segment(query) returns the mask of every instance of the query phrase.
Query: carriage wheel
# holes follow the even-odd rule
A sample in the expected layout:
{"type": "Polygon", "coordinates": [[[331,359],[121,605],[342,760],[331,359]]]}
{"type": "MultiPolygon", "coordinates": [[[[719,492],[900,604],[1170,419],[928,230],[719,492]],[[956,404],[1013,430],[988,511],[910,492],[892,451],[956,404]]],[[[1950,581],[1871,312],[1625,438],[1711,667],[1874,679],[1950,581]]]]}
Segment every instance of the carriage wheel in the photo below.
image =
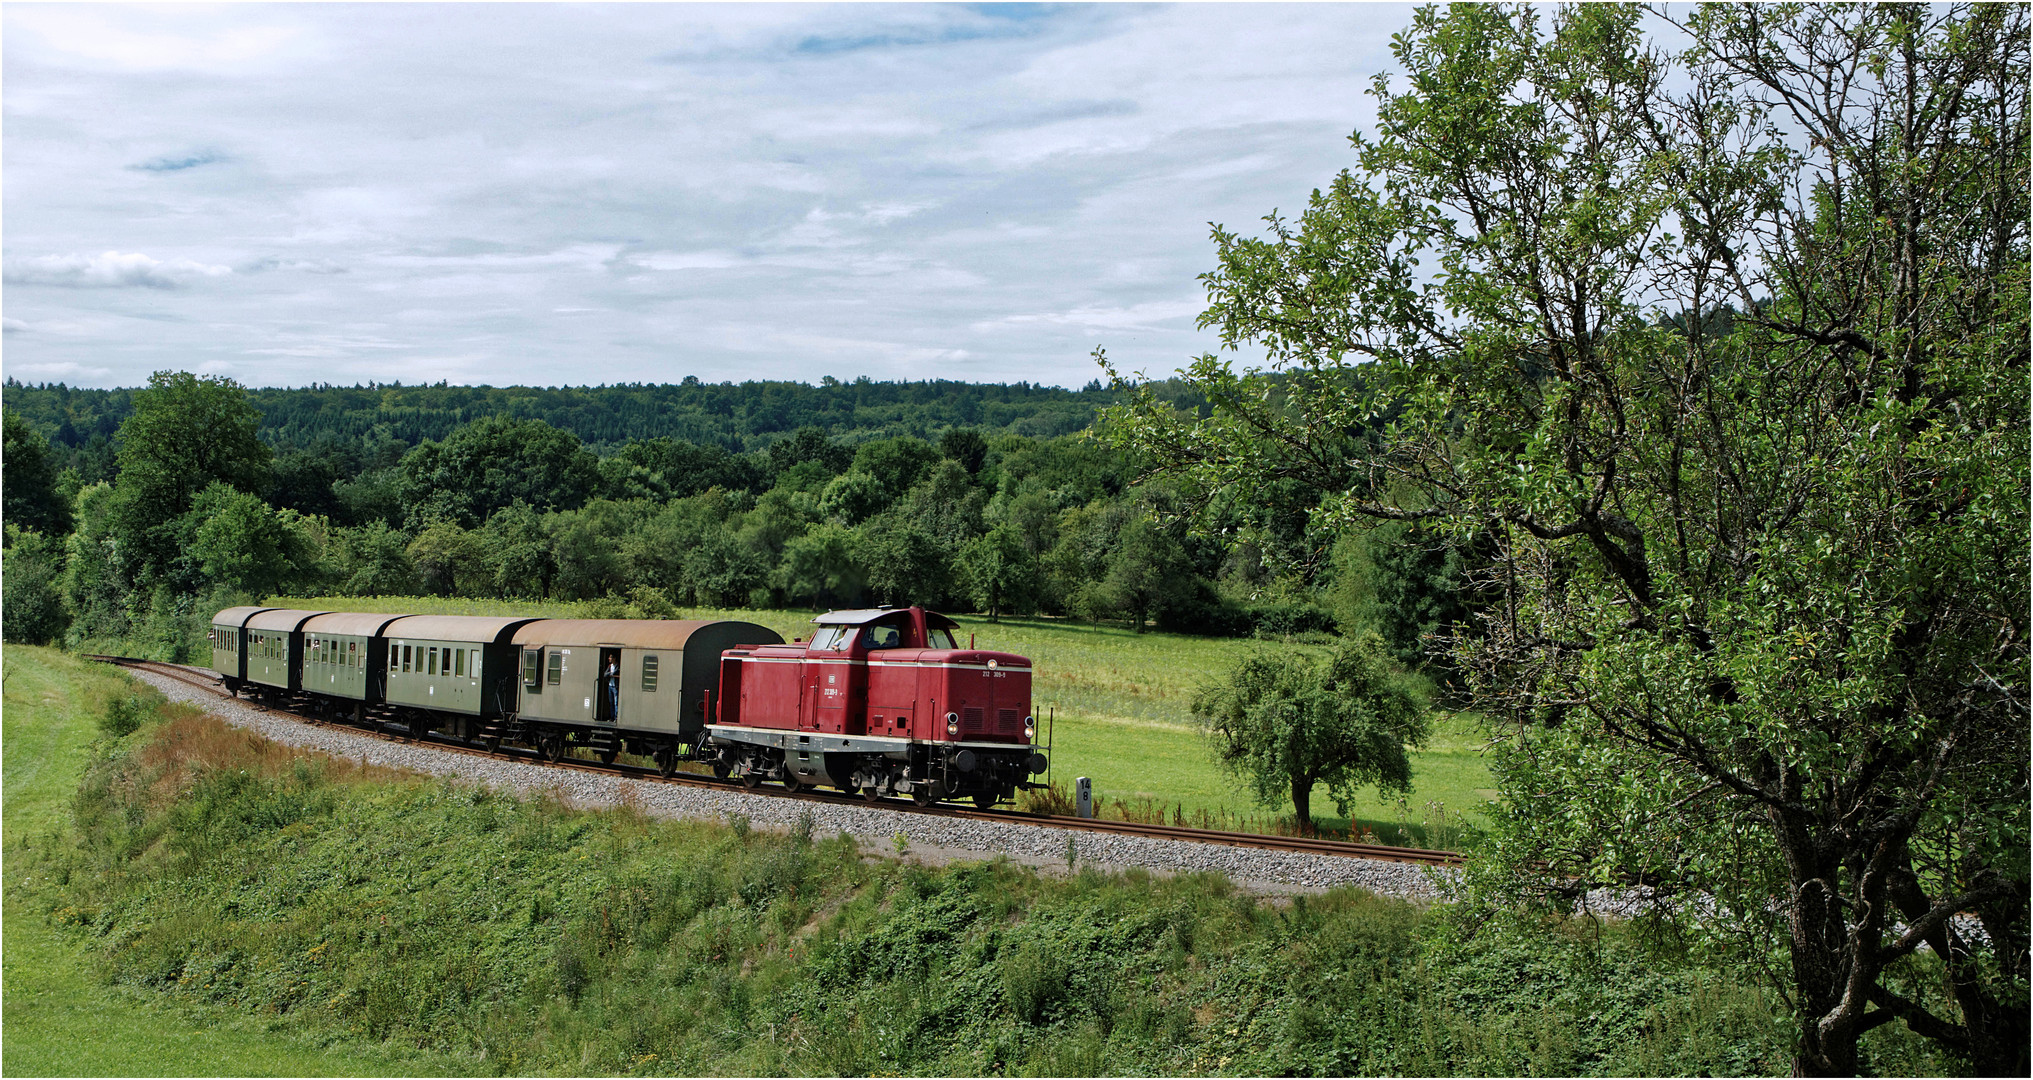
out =
{"type": "Polygon", "coordinates": [[[973,798],[974,803],[978,809],[985,810],[993,808],[998,800],[997,795],[993,792],[977,793],[973,798]]]}
{"type": "Polygon", "coordinates": [[[914,803],[920,807],[930,807],[935,801],[935,796],[930,788],[921,783],[914,782],[911,796],[914,803]]]}
{"type": "Polygon", "coordinates": [[[565,743],[562,735],[554,733],[547,733],[539,736],[538,747],[540,756],[546,761],[554,764],[562,760],[565,753],[565,743]]]}
{"type": "Polygon", "coordinates": [[[675,748],[666,746],[656,752],[655,758],[660,776],[667,779],[673,776],[677,770],[678,756],[675,748]]]}
{"type": "Polygon", "coordinates": [[[609,745],[599,750],[598,755],[600,761],[606,765],[612,765],[619,754],[619,747],[616,745],[609,745]]]}

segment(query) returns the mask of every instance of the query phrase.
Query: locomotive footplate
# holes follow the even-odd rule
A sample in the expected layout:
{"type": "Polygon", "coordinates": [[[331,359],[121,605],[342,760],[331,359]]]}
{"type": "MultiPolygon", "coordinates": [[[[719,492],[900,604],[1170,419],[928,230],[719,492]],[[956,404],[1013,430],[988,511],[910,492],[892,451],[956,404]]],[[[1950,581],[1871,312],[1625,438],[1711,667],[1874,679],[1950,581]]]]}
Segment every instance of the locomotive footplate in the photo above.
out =
{"type": "Polygon", "coordinates": [[[728,725],[707,725],[711,757],[734,773],[796,780],[806,784],[831,784],[842,789],[874,794],[908,793],[923,800],[971,795],[1005,796],[1022,783],[1026,773],[1043,772],[1043,755],[1032,745],[994,742],[931,742],[898,737],[838,735],[779,729],[759,729],[728,725]]]}

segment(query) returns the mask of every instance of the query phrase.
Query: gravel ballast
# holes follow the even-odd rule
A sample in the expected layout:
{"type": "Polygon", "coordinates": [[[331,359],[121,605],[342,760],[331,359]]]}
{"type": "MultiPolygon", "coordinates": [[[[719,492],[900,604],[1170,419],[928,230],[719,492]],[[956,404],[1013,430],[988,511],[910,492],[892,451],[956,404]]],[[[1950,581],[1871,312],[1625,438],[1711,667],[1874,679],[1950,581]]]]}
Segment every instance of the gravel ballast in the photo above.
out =
{"type": "Polygon", "coordinates": [[[530,795],[553,790],[573,806],[609,806],[630,800],[646,812],[660,817],[725,820],[743,814],[758,828],[789,830],[802,812],[812,815],[815,835],[847,833],[877,853],[896,853],[896,836],[903,834],[908,857],[927,862],[1006,857],[1032,866],[1065,868],[1069,839],[1078,862],[1113,869],[1139,867],[1162,873],[1217,871],[1243,887],[1278,893],[1323,891],[1335,886],[1356,886],[1383,895],[1428,901],[1439,896],[1434,869],[1409,864],[1067,830],[1054,827],[948,818],[869,806],[849,806],[595,774],[453,752],[426,744],[396,743],[340,727],[316,725],[235,699],[226,699],[174,679],[146,671],[129,671],[173,700],[194,703],[225,721],[279,743],[380,766],[463,779],[530,795]]]}

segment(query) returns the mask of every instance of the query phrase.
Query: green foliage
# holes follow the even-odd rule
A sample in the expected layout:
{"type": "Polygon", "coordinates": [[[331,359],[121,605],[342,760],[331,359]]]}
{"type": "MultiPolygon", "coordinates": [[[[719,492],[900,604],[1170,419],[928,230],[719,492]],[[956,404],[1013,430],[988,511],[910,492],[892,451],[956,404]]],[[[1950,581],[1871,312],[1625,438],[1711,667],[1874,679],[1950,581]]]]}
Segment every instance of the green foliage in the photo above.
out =
{"type": "Polygon", "coordinates": [[[454,430],[443,442],[424,442],[403,458],[400,466],[407,521],[417,528],[435,521],[450,521],[470,529],[482,523],[496,511],[520,499],[539,510],[578,508],[598,486],[600,473],[595,457],[581,446],[577,437],[541,421],[490,417],[454,430]]]}
{"type": "Polygon", "coordinates": [[[1016,529],[1004,523],[971,541],[960,551],[959,568],[976,608],[988,612],[992,621],[998,621],[1003,613],[1030,614],[1036,610],[1041,579],[1036,559],[1023,543],[1016,529]]]}
{"type": "Polygon", "coordinates": [[[1108,430],[1205,490],[1248,490],[1296,475],[1326,494],[1322,516],[1405,521],[1489,545],[1488,616],[1453,649],[1476,703],[1504,721],[1497,859],[1517,870],[1498,905],[1546,894],[1544,866],[1586,882],[1638,877],[1703,898],[1667,919],[1758,962],[1796,1004],[1801,1072],[1855,1072],[1862,1033],[1896,1020],[2000,1074],[2027,1071],[2027,534],[2028,12],[2017,6],[1709,6],[1693,13],[1677,57],[1648,38],[1642,9],[1588,5],[1558,11],[1467,5],[1422,9],[1394,44],[1405,82],[1376,81],[1377,124],[1353,140],[1355,167],[1315,194],[1298,222],[1272,215],[1262,239],[1215,229],[1220,266],[1204,278],[1225,348],[1263,347],[1274,371],[1238,373],[1211,355],[1188,372],[1211,409],[1188,416],[1154,390],[1110,418],[1108,430]],[[1949,964],[1947,1000],[1893,990],[1890,971],[1923,940],[1949,964]],[[1976,911],[1993,946],[1981,946],[1947,916],[1976,911]]]}
{"type": "Polygon", "coordinates": [[[1381,790],[1409,791],[1412,771],[1406,749],[1424,744],[1432,725],[1424,703],[1403,673],[1395,670],[1380,640],[1370,633],[1347,640],[1321,663],[1302,653],[1255,653],[1245,658],[1221,683],[1209,685],[1195,698],[1194,713],[1206,726],[1217,758],[1262,804],[1276,806],[1289,794],[1302,826],[1311,824],[1310,795],[1315,784],[1325,783],[1342,814],[1347,815],[1358,788],[1372,784],[1381,790]]]}
{"type": "Polygon", "coordinates": [[[133,395],[133,411],[119,429],[120,489],[133,492],[140,511],[155,516],[143,528],[182,513],[198,493],[216,481],[255,495],[264,492],[270,477],[271,450],[257,438],[260,416],[237,383],[228,378],[164,371],[151,375],[148,388],[133,395]]]}
{"type": "Polygon", "coordinates": [[[52,535],[61,535],[69,530],[71,513],[66,499],[60,494],[47,440],[14,411],[0,411],[0,427],[4,427],[4,446],[0,446],[0,467],[4,467],[4,482],[0,482],[0,518],[5,524],[52,535]]]}
{"type": "Polygon", "coordinates": [[[293,511],[277,511],[257,497],[216,482],[197,495],[181,522],[186,540],[180,559],[193,563],[204,579],[250,595],[263,596],[314,580],[313,540],[299,527],[303,520],[293,511]]]}
{"type": "Polygon", "coordinates": [[[10,521],[5,526],[4,568],[0,568],[0,588],[4,588],[4,597],[0,597],[0,611],[4,611],[4,619],[0,619],[0,630],[8,642],[45,644],[62,639],[70,618],[62,602],[61,586],[64,563],[64,541],[40,532],[26,530],[10,521]]]}
{"type": "MultiPolygon", "coordinates": [[[[581,811],[436,781],[364,778],[355,769],[185,729],[172,752],[105,759],[81,791],[72,843],[36,850],[36,874],[68,883],[37,899],[37,912],[100,955],[111,978],[167,999],[269,1014],[279,1028],[313,1038],[353,1037],[423,1048],[486,1071],[669,1074],[1479,1074],[1768,1073],[1784,1067],[1788,1045],[1774,998],[1610,925],[1503,923],[1466,938],[1433,913],[1346,890],[1273,902],[1241,894],[1216,876],[1043,875],[1003,862],[930,869],[865,858],[854,842],[581,811]],[[168,804],[147,795],[167,767],[188,778],[168,804]]],[[[1941,1072],[1937,1058],[1885,1056],[1892,1071],[1941,1072]]]]}

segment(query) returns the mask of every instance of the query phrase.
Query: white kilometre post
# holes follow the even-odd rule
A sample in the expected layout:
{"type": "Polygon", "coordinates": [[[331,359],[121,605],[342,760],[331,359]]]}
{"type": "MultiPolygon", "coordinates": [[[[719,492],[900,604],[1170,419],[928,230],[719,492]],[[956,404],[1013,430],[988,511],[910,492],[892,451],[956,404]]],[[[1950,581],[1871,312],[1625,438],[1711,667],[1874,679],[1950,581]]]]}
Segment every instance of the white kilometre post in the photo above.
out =
{"type": "Polygon", "coordinates": [[[1082,776],[1076,779],[1076,816],[1085,819],[1093,817],[1092,791],[1090,778],[1082,776]]]}

